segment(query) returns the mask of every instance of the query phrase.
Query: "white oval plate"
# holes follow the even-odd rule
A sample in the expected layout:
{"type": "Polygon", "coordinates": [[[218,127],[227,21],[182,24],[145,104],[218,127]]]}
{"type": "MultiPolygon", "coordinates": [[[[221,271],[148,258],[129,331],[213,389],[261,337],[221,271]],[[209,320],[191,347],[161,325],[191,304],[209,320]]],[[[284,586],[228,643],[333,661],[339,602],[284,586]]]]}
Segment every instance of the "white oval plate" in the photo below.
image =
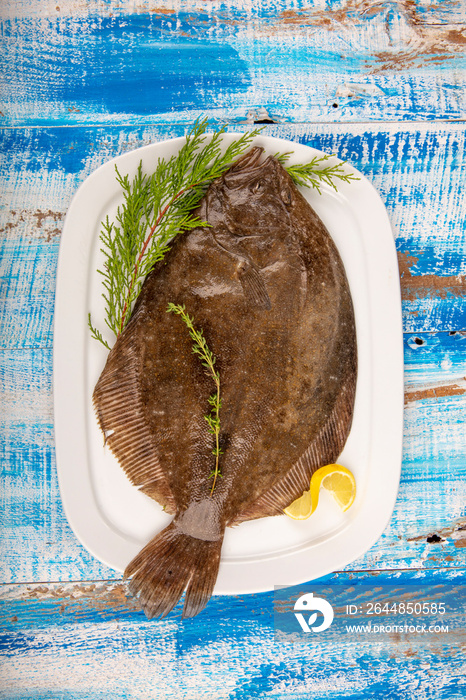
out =
{"type": "MultiPolygon", "coordinates": [[[[360,180],[349,184],[339,183],[337,192],[324,185],[321,196],[314,190],[303,189],[303,193],[325,223],[340,251],[350,284],[355,309],[358,344],[359,370],[353,426],[345,448],[338,461],[352,470],[358,486],[355,504],[343,514],[330,495],[323,490],[317,511],[307,521],[292,521],[286,515],[255,520],[227,530],[215,593],[234,594],[271,590],[274,586],[299,584],[343,568],[370,548],[381,535],[390,518],[396,498],[401,465],[403,398],[403,357],[400,288],[396,252],[387,213],[377,192],[363,175],[346,165],[360,180]]],[[[181,138],[146,146],[111,160],[92,173],[76,192],[67,214],[61,241],[57,275],[54,340],[54,399],[57,466],[61,493],[66,515],[78,539],[93,555],[121,572],[147,541],[170,521],[159,505],[137,490],[128,480],[110,451],[105,446],[92,409],[92,392],[106,359],[106,348],[91,338],[87,323],[88,311],[101,331],[105,328],[101,278],[96,271],[102,264],[99,237],[101,220],[114,216],[123,196],[115,177],[115,164],[122,174],[134,175],[141,159],[146,172],[153,170],[158,158],[175,154],[185,139],[181,138]]],[[[309,147],[276,138],[260,136],[253,141],[268,153],[295,151],[289,162],[307,162],[321,153],[309,147]]],[[[225,143],[238,136],[225,134],[225,143]]]]}

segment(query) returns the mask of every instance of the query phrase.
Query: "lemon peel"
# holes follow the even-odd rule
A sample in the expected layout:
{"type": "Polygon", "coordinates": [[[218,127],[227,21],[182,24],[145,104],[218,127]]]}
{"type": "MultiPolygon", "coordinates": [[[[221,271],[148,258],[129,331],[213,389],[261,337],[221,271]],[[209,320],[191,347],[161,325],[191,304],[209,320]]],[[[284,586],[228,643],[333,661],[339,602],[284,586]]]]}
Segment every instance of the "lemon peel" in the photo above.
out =
{"type": "Polygon", "coordinates": [[[313,473],[310,483],[310,490],[303,492],[301,497],[292,502],[283,512],[294,520],[303,520],[309,518],[317,507],[319,498],[320,489],[323,487],[330,492],[343,512],[347,511],[354,502],[356,494],[356,484],[354,476],[350,470],[343,466],[338,464],[330,464],[320,468],[313,473]]]}

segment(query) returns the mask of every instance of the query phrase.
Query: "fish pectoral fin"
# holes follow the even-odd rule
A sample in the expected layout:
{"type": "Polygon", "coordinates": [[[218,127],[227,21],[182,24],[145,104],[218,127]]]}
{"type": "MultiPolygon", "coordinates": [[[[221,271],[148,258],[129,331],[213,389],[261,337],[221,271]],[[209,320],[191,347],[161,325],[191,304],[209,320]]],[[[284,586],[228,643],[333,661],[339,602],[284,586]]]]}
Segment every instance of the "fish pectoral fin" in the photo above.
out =
{"type": "Polygon", "coordinates": [[[272,307],[265,283],[259,271],[252,265],[246,261],[242,260],[237,267],[237,276],[242,286],[245,295],[250,302],[256,306],[265,310],[270,310],[272,307]]]}

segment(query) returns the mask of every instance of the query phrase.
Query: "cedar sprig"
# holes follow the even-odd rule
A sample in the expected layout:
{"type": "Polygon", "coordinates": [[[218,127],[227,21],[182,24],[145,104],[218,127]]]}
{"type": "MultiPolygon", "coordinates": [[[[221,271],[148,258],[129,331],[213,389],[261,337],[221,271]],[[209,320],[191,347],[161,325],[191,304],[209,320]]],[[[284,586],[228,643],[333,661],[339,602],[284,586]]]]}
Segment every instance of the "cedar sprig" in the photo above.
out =
{"type": "MultiPolygon", "coordinates": [[[[234,161],[248,148],[252,140],[260,133],[260,129],[254,129],[236,139],[223,151],[222,139],[227,127],[222,128],[207,140],[207,119],[196,121],[178,154],[168,159],[158,159],[154,173],[150,175],[143,173],[141,162],[133,179],[122,175],[115,167],[117,180],[122,189],[124,201],[117,211],[115,222],[110,222],[108,218],[103,222],[100,237],[104,259],[103,269],[97,270],[103,279],[105,310],[105,322],[117,338],[128,322],[134,302],[138,296],[145,278],[156,263],[164,258],[170,242],[177,233],[208,224],[191,214],[201,200],[209,184],[229,169],[234,161]]],[[[101,333],[93,324],[89,315],[89,325],[93,337],[108,346],[101,333]]]]}
{"type": "Polygon", "coordinates": [[[288,152],[283,154],[276,154],[275,156],[287,171],[294,183],[298,186],[315,188],[321,195],[321,184],[324,183],[328,185],[337,192],[338,190],[334,180],[337,180],[348,183],[360,179],[351,172],[345,172],[344,167],[346,161],[341,161],[331,166],[322,167],[322,164],[332,158],[334,154],[326,154],[320,157],[315,156],[309,163],[286,166],[285,164],[292,152],[288,152]]]}
{"type": "Polygon", "coordinates": [[[202,329],[196,329],[193,318],[186,312],[185,305],[179,305],[169,302],[167,309],[167,313],[173,313],[180,316],[186,325],[193,343],[192,352],[199,357],[202,365],[206,370],[206,374],[212,378],[215,384],[215,393],[209,397],[208,402],[211,408],[210,413],[204,416],[209,427],[209,431],[214,437],[215,444],[212,453],[215,458],[215,466],[208,478],[213,478],[210,493],[212,495],[218,478],[222,477],[219,466],[219,457],[223,452],[219,445],[220,427],[220,411],[221,407],[220,382],[220,376],[215,367],[216,357],[209,348],[205,339],[202,329]]]}
{"type": "Polygon", "coordinates": [[[89,312],[88,317],[88,325],[91,331],[91,336],[96,340],[97,340],[109,350],[111,349],[108,343],[103,337],[101,333],[97,328],[92,325],[91,319],[91,315],[89,312]]]}

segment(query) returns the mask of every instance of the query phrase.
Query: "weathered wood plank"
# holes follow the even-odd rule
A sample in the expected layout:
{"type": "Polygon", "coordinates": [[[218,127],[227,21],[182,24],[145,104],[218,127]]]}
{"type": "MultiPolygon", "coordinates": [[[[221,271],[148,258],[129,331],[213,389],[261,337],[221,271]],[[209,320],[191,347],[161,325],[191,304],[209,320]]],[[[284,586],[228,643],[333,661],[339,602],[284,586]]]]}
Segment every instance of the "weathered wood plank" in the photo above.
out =
{"type": "MultiPolygon", "coordinates": [[[[309,699],[380,697],[407,700],[420,693],[420,697],[450,700],[461,697],[464,689],[464,660],[457,650],[462,638],[453,631],[420,641],[394,634],[366,639],[354,636],[316,635],[298,645],[284,642],[274,636],[273,594],[242,596],[237,598],[215,597],[205,611],[192,620],[180,621],[180,605],[168,619],[147,621],[128,596],[126,586],[120,582],[82,582],[75,584],[54,584],[46,586],[14,586],[2,591],[2,697],[15,700],[32,697],[38,700],[105,697],[120,698],[145,698],[235,700],[258,697],[279,700],[292,697],[309,699]]],[[[433,585],[450,583],[444,601],[448,610],[455,606],[453,585],[465,582],[465,570],[458,572],[439,571],[432,577],[387,576],[372,574],[341,574],[325,579],[328,585],[354,586],[355,582],[379,588],[388,581],[399,584],[414,583],[420,600],[433,600],[433,585]]],[[[455,626],[450,613],[441,621],[455,626]]],[[[401,624],[407,620],[397,615],[392,622],[401,624]]]]}
{"type": "Polygon", "coordinates": [[[110,578],[116,574],[96,560],[80,546],[68,523],[61,504],[55,464],[53,420],[52,367],[51,350],[36,350],[31,352],[0,351],[0,432],[2,436],[0,448],[0,460],[2,476],[2,515],[1,534],[5,549],[2,558],[2,580],[54,580],[79,578],[84,570],[94,571],[88,576],[110,578]]]}
{"type": "MultiPolygon", "coordinates": [[[[466,382],[464,378],[465,335],[441,333],[418,336],[405,335],[405,355],[407,388],[405,414],[403,467],[399,493],[392,519],[378,542],[362,557],[348,566],[345,570],[432,569],[441,566],[454,569],[465,565],[466,547],[466,435],[464,431],[464,416],[466,408],[466,382]]],[[[99,563],[78,542],[68,525],[61,503],[56,474],[53,435],[51,350],[28,349],[23,351],[5,350],[0,352],[0,405],[3,410],[0,420],[0,429],[4,437],[1,449],[1,459],[4,480],[2,534],[6,549],[2,559],[2,581],[65,581],[95,578],[118,578],[119,574],[99,563]]]]}
{"type": "MultiPolygon", "coordinates": [[[[466,198],[463,184],[465,173],[465,125],[391,125],[375,128],[369,125],[315,125],[268,126],[265,133],[307,144],[347,159],[371,180],[387,206],[398,248],[403,299],[404,329],[408,332],[466,329],[466,267],[464,217],[466,198]]],[[[5,181],[0,212],[0,322],[2,329],[0,347],[50,347],[52,336],[53,299],[59,240],[65,214],[74,193],[82,181],[96,168],[111,157],[154,141],[184,134],[184,127],[147,127],[132,128],[8,129],[0,133],[3,154],[0,159],[5,181]]]]}
{"type": "Polygon", "coordinates": [[[67,1],[58,3],[8,2],[2,10],[2,55],[6,73],[1,101],[1,123],[6,125],[188,123],[206,110],[214,119],[236,122],[265,108],[279,122],[332,122],[422,119],[460,119],[465,113],[464,69],[465,27],[465,0],[444,3],[416,0],[384,1],[370,4],[365,0],[310,1],[245,3],[236,0],[208,2],[162,0],[156,5],[142,0],[114,3],[67,1]]]}

